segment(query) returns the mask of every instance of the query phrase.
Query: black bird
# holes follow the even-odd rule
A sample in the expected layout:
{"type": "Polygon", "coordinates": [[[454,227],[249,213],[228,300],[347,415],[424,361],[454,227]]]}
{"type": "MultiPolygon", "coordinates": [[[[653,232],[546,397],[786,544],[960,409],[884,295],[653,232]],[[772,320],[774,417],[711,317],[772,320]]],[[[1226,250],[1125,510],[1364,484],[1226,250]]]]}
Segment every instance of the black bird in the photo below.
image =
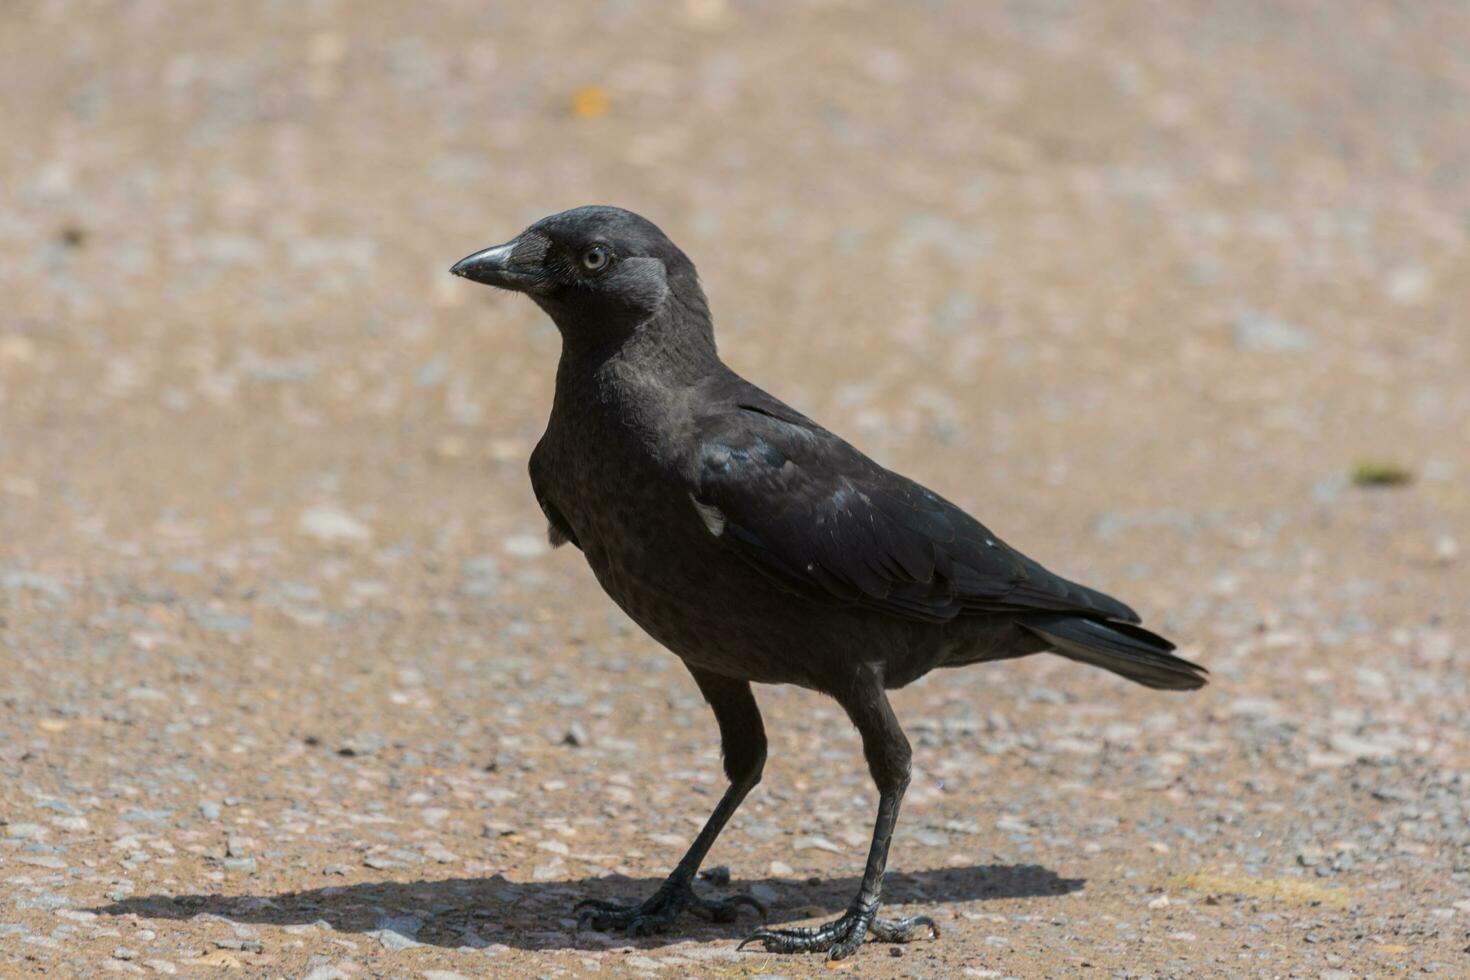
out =
{"type": "Polygon", "coordinates": [[[826,951],[833,960],[850,955],[871,934],[886,942],[906,942],[921,926],[939,932],[929,917],[879,918],[883,876],[898,810],[910,777],[911,750],[885,694],[937,669],[1047,652],[1102,668],[1154,689],[1195,689],[1205,684],[1204,669],[1171,654],[1174,644],[1138,625],[1139,616],[1123,602],[1057,576],[1017,551],[955,505],[913,481],[880,466],[838,436],[734,373],[718,357],[709,308],[692,262],[652,222],[620,208],[593,206],[546,217],[504,245],[478,251],[452,266],[455,275],[527,295],[555,321],[563,342],[548,430],[530,455],[530,479],[553,543],[579,547],[602,587],[644,630],[682,659],[717,717],[729,787],[683,859],[653,896],[634,906],[591,900],[579,904],[580,923],[637,934],[665,927],[684,910],[730,922],[742,903],[765,913],[748,895],[716,902],[695,895],[690,883],[718,834],[762,774],[768,744],[750,682],[796,684],[834,697],[856,726],[881,800],[859,893],[840,919],[814,928],[759,929],[748,938],[775,952],[826,951]]]}

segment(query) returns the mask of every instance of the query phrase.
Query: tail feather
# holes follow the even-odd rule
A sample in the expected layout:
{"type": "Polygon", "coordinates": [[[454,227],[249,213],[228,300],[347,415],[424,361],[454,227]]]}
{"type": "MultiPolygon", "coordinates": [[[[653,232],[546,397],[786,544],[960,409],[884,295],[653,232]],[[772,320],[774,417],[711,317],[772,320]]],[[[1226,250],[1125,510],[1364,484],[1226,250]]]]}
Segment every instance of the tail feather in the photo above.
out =
{"type": "Polygon", "coordinates": [[[1150,688],[1180,690],[1198,689],[1206,683],[1205,668],[1172,654],[1174,646],[1170,641],[1134,624],[1057,614],[1042,614],[1017,620],[1019,625],[1051,644],[1055,652],[1070,659],[1100,667],[1150,688]]]}

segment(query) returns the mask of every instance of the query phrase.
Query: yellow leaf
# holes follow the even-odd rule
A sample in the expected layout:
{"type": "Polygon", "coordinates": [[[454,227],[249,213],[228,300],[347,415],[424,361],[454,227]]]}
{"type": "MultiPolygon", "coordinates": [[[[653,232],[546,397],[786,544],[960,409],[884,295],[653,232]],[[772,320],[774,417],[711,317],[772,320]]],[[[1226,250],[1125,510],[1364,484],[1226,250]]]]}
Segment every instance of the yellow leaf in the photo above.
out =
{"type": "Polygon", "coordinates": [[[1318,904],[1342,909],[1351,903],[1352,895],[1346,890],[1324,886],[1303,878],[1259,878],[1237,874],[1212,872],[1202,870],[1174,877],[1166,883],[1172,886],[1206,893],[1227,894],[1250,898],[1273,899],[1294,905],[1307,905],[1318,904]]]}
{"type": "Polygon", "coordinates": [[[573,115],[579,118],[588,119],[599,118],[607,114],[610,106],[610,97],[602,87],[595,85],[587,85],[576,90],[571,97],[570,107],[573,115]]]}

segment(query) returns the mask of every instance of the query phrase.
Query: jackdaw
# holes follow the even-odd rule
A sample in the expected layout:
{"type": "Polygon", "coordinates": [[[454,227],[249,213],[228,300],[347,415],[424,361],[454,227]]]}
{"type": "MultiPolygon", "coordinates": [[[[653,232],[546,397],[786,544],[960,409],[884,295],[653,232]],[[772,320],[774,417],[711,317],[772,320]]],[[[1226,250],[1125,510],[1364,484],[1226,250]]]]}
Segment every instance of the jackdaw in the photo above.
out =
{"type": "Polygon", "coordinates": [[[690,848],[655,894],[637,905],[588,900],[579,904],[580,924],[638,934],[663,928],[686,910],[717,921],[732,921],[740,905],[765,910],[748,895],[715,901],[695,894],[691,883],[714,840],[762,774],[768,744],[750,683],[798,685],[833,697],[855,725],[880,799],[862,884],[842,917],[814,928],[760,928],[746,939],[778,952],[824,951],[835,960],[849,955],[869,937],[903,943],[924,927],[937,936],[939,927],[927,916],[892,919],[878,916],[891,835],[910,776],[911,749],[886,695],[933,670],[1048,652],[1108,670],[1153,689],[1195,689],[1205,684],[1205,669],[1171,654],[1173,643],[1139,625],[1139,616],[1124,602],[1052,574],[935,492],[881,466],[808,417],[738,376],[718,357],[709,307],[692,262],[652,222],[618,207],[588,206],[547,217],[505,244],[471,254],[452,267],[454,275],[527,295],[554,320],[563,341],[549,423],[529,460],[531,484],[555,545],[569,542],[581,550],[602,588],[646,632],[684,661],[716,717],[729,787],[690,848]]]}

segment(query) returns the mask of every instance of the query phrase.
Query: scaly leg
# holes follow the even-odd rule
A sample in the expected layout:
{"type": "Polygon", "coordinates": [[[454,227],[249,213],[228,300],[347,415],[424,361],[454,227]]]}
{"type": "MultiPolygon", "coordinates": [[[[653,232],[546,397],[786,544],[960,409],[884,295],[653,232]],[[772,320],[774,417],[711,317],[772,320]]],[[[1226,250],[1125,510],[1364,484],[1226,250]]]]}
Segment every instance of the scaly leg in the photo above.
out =
{"type": "Polygon", "coordinates": [[[909,782],[911,750],[878,679],[870,675],[860,678],[853,691],[838,699],[861,734],[868,767],[880,793],[878,812],[866,867],[857,896],[842,917],[814,928],[758,929],[736,948],[758,941],[768,951],[784,953],[826,951],[831,960],[841,960],[856,950],[870,933],[883,942],[908,942],[919,927],[927,927],[937,939],[940,929],[932,919],[923,915],[900,919],[884,919],[877,916],[888,853],[902,798],[909,782]]]}
{"type": "Polygon", "coordinates": [[[766,908],[754,898],[743,894],[719,901],[701,898],[693,892],[692,882],[709,849],[750,790],[759,782],[764,766],[767,744],[761,717],[748,681],[727,679],[691,667],[696,682],[715,713],[721,734],[724,768],[731,783],[701,831],[674,870],[655,893],[644,902],[627,904],[590,899],[577,903],[578,928],[589,925],[598,930],[623,929],[631,936],[661,930],[687,910],[717,923],[734,921],[741,906],[748,906],[765,918],[766,908]]]}

